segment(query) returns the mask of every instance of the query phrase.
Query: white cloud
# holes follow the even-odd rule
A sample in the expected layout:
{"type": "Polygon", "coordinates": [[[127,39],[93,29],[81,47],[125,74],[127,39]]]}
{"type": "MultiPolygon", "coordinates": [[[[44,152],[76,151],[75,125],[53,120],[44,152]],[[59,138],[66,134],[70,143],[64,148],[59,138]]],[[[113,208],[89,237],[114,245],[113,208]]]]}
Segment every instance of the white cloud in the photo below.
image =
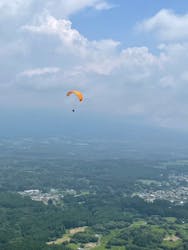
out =
{"type": "Polygon", "coordinates": [[[60,71],[60,68],[54,67],[48,67],[46,68],[40,68],[27,70],[20,73],[20,76],[25,76],[29,77],[38,76],[49,74],[54,74],[60,71]]]}
{"type": "MultiPolygon", "coordinates": [[[[187,83],[188,75],[188,48],[187,37],[181,32],[175,34],[169,20],[164,22],[166,16],[181,18],[186,19],[186,15],[178,16],[171,12],[163,10],[153,17],[151,24],[147,26],[147,19],[141,26],[142,30],[149,32],[156,32],[162,40],[171,40],[170,44],[164,42],[158,46],[156,54],[152,53],[146,46],[123,48],[118,41],[112,39],[90,40],[78,30],[74,28],[68,16],[88,7],[99,9],[108,8],[107,1],[84,0],[80,1],[40,1],[36,12],[36,2],[32,0],[33,11],[29,6],[30,14],[35,12],[36,16],[27,14],[27,18],[21,21],[22,29],[18,30],[15,21],[15,27],[11,22],[11,29],[6,29],[6,35],[0,45],[1,65],[0,79],[1,83],[12,83],[0,85],[0,104],[16,106],[17,105],[34,107],[42,105],[46,108],[59,106],[58,97],[62,105],[66,105],[66,101],[63,97],[68,89],[77,88],[84,92],[86,99],[82,106],[86,111],[101,112],[105,114],[124,116],[133,115],[139,115],[164,126],[182,126],[186,127],[188,123],[188,87],[187,83]],[[58,14],[63,8],[62,17],[58,14]],[[38,103],[34,97],[38,97],[38,103]],[[165,33],[169,29],[169,34],[165,33]],[[177,42],[173,40],[182,40],[177,42]]],[[[20,7],[13,10],[24,8],[20,2],[20,7]]],[[[176,30],[175,21],[173,24],[176,30]]]]}
{"type": "Polygon", "coordinates": [[[22,27],[22,29],[33,33],[52,35],[57,36],[61,41],[63,45],[64,46],[74,53],[78,53],[83,57],[85,57],[89,54],[94,57],[99,53],[103,55],[107,52],[109,51],[113,51],[119,44],[119,42],[111,40],[90,41],[85,37],[80,34],[77,30],[72,28],[72,24],[70,20],[62,19],[59,20],[54,17],[45,15],[40,17],[38,25],[26,25],[22,27]]]}
{"type": "Polygon", "coordinates": [[[111,5],[105,1],[98,1],[98,3],[96,2],[95,8],[98,10],[103,10],[107,9],[107,10],[112,8],[114,6],[112,5],[111,5]]]}
{"type": "Polygon", "coordinates": [[[54,0],[49,0],[46,7],[48,10],[52,10],[51,14],[57,13],[57,6],[58,4],[58,8],[61,12],[61,17],[67,17],[80,11],[84,9],[89,7],[98,10],[104,10],[109,9],[113,7],[108,1],[104,0],[59,0],[55,2],[54,0]]]}
{"type": "Polygon", "coordinates": [[[34,33],[54,35],[56,35],[66,44],[71,46],[74,42],[79,43],[84,46],[86,45],[87,41],[87,39],[82,36],[79,32],[71,27],[72,25],[71,21],[63,19],[64,20],[58,20],[52,16],[49,16],[45,17],[40,17],[40,24],[35,26],[29,25],[27,25],[23,26],[23,29],[34,33]]]}
{"type": "Polygon", "coordinates": [[[11,17],[18,18],[21,16],[27,15],[31,15],[36,14],[33,16],[39,15],[43,12],[45,11],[53,15],[61,17],[68,17],[84,9],[89,7],[98,10],[105,10],[109,9],[113,7],[113,5],[109,4],[109,2],[105,0],[47,0],[43,1],[39,0],[1,0],[0,3],[0,8],[1,16],[0,18],[8,17],[9,18],[11,17]]]}
{"type": "Polygon", "coordinates": [[[188,24],[188,14],[180,15],[175,14],[173,11],[165,9],[161,10],[157,14],[152,17],[148,19],[147,19],[138,25],[138,29],[141,31],[148,32],[152,32],[157,35],[158,38],[162,40],[168,41],[181,40],[188,39],[188,28],[187,30],[188,24]]]}
{"type": "MultiPolygon", "coordinates": [[[[109,111],[111,115],[137,115],[145,117],[163,126],[178,127],[178,116],[185,120],[179,126],[186,126],[188,111],[188,103],[185,97],[188,93],[188,86],[186,86],[187,77],[188,59],[187,51],[188,49],[188,42],[180,43],[162,44],[158,47],[159,55],[155,55],[149,51],[148,47],[132,47],[120,49],[119,42],[111,40],[100,40],[96,41],[87,39],[77,30],[72,27],[72,23],[66,19],[58,19],[52,16],[47,15],[43,16],[32,25],[24,26],[25,35],[34,34],[32,42],[35,44],[35,38],[39,37],[45,43],[46,39],[56,38],[58,42],[54,48],[54,54],[56,65],[65,70],[55,73],[51,77],[44,75],[36,76],[34,80],[25,81],[19,85],[22,88],[38,91],[59,90],[66,92],[68,88],[80,88],[88,98],[86,109],[92,110],[95,112],[102,112],[106,113],[109,111]],[[57,63],[60,57],[62,66],[57,63]]],[[[47,50],[45,54],[50,52],[47,50]]]]}

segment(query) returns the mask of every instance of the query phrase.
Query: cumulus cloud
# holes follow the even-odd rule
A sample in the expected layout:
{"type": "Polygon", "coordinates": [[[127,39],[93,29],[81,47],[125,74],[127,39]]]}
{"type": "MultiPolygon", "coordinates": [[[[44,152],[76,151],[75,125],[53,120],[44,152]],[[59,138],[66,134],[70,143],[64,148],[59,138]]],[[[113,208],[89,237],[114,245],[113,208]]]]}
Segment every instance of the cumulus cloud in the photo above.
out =
{"type": "Polygon", "coordinates": [[[187,30],[188,24],[188,14],[176,15],[173,11],[165,9],[161,10],[157,13],[157,14],[150,18],[142,22],[137,26],[138,30],[146,32],[153,32],[159,39],[167,41],[181,40],[188,39],[188,28],[187,30]]]}
{"type": "Polygon", "coordinates": [[[59,20],[52,16],[46,16],[41,16],[39,20],[39,24],[37,25],[26,25],[22,27],[24,31],[25,30],[34,33],[52,35],[57,36],[61,41],[63,45],[64,46],[68,47],[71,51],[79,53],[83,56],[85,56],[89,54],[98,53],[96,52],[104,53],[105,51],[114,50],[119,44],[120,43],[111,39],[107,40],[94,41],[90,41],[85,37],[78,32],[77,30],[72,28],[72,24],[70,20],[65,19],[61,19],[59,20]]]}
{"type": "Polygon", "coordinates": [[[71,46],[72,44],[76,43],[80,43],[80,45],[85,46],[87,42],[87,39],[82,36],[77,30],[71,28],[72,23],[71,22],[71,21],[63,19],[64,20],[58,20],[52,16],[48,16],[43,20],[41,16],[40,20],[40,24],[35,26],[29,25],[27,25],[23,26],[23,29],[31,32],[36,33],[43,34],[56,35],[66,44],[71,46]]]}
{"type": "MultiPolygon", "coordinates": [[[[66,105],[66,98],[62,98],[68,89],[77,88],[85,93],[86,99],[82,106],[86,111],[101,112],[105,114],[118,115],[122,117],[130,115],[142,116],[161,125],[171,127],[186,126],[188,119],[188,104],[187,100],[188,92],[187,82],[188,76],[188,56],[187,52],[188,48],[186,33],[183,35],[183,26],[186,21],[186,15],[179,16],[167,10],[163,10],[141,24],[140,31],[155,32],[164,42],[154,50],[158,53],[152,53],[146,46],[122,48],[120,42],[112,39],[90,40],[74,27],[74,23],[70,22],[69,16],[88,7],[100,10],[110,8],[109,1],[97,0],[37,1],[29,0],[30,7],[25,6],[24,1],[19,0],[19,7],[12,5],[13,13],[21,8],[28,9],[24,14],[28,17],[20,20],[19,28],[13,22],[11,28],[4,30],[4,41],[0,42],[1,67],[0,82],[5,84],[0,84],[0,104],[25,106],[29,105],[34,107],[41,105],[46,108],[59,106],[58,97],[62,105],[66,105]],[[173,29],[172,25],[176,31],[176,21],[181,22],[180,32],[176,33],[173,29]],[[29,15],[37,9],[35,16],[29,15]],[[59,15],[62,9],[62,16],[59,15]],[[178,122],[181,117],[181,124],[178,122]]],[[[0,25],[1,32],[4,27],[0,25]]]]}
{"type": "MultiPolygon", "coordinates": [[[[132,47],[120,49],[119,42],[112,40],[100,40],[96,41],[88,39],[77,30],[73,28],[70,20],[66,19],[59,19],[47,14],[42,16],[31,24],[23,25],[22,31],[26,37],[32,34],[32,50],[37,52],[37,58],[40,57],[40,53],[50,55],[52,47],[54,49],[53,54],[55,66],[47,68],[54,68],[63,69],[48,75],[46,70],[42,69],[21,73],[23,75],[34,75],[34,78],[28,77],[28,79],[17,79],[17,85],[21,88],[27,91],[45,92],[59,90],[65,93],[68,88],[78,88],[82,90],[88,98],[87,104],[87,108],[96,112],[102,112],[106,113],[109,109],[111,114],[144,116],[157,123],[164,126],[176,126],[178,122],[176,118],[180,115],[179,108],[182,107],[181,116],[187,117],[188,103],[181,98],[186,94],[185,87],[188,73],[187,70],[188,65],[185,63],[188,59],[187,53],[188,45],[186,42],[182,43],[161,44],[158,48],[158,55],[151,53],[147,47],[132,47]],[[55,38],[57,41],[56,45],[51,47],[45,46],[45,40],[50,40],[55,38]],[[37,51],[36,46],[39,38],[44,45],[41,51],[37,51]]],[[[39,62],[32,62],[36,64],[39,62]]]]}

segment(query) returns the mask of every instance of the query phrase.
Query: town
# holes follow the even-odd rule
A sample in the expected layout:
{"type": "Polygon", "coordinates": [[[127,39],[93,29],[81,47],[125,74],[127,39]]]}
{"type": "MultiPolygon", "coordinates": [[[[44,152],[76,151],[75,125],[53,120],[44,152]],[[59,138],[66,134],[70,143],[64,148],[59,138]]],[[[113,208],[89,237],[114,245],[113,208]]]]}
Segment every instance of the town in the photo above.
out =
{"type": "Polygon", "coordinates": [[[156,182],[158,181],[149,181],[145,180],[141,182],[145,187],[143,191],[139,192],[139,191],[132,194],[132,196],[137,196],[143,199],[148,202],[152,202],[156,200],[167,200],[173,203],[180,205],[186,203],[188,200],[188,175],[182,174],[178,175],[174,174],[170,174],[167,179],[166,181],[156,182]]]}

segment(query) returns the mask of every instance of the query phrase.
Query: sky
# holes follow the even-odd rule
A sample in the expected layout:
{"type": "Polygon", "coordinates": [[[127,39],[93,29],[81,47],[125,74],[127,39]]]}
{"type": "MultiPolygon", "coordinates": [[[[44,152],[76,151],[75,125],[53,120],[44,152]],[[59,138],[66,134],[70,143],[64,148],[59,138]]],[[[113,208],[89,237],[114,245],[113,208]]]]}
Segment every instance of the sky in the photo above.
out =
{"type": "Polygon", "coordinates": [[[16,126],[23,130],[27,127],[43,130],[48,127],[63,126],[63,121],[74,130],[76,120],[85,129],[88,126],[98,127],[100,122],[106,123],[105,127],[114,120],[118,122],[133,121],[138,126],[142,124],[188,132],[188,0],[134,0],[130,1],[122,0],[29,0],[0,0],[0,63],[1,67],[0,74],[0,118],[2,127],[14,130],[16,126]],[[73,97],[66,97],[66,92],[72,89],[80,90],[84,95],[84,101],[80,103],[73,97]],[[76,107],[76,113],[71,112],[72,107],[76,107]]]}

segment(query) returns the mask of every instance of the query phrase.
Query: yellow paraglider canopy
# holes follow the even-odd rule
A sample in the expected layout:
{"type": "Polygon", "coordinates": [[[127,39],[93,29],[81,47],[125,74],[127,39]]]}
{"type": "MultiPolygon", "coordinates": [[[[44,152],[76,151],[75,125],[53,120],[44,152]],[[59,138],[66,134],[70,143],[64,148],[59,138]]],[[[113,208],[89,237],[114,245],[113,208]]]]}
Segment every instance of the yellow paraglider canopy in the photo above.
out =
{"type": "Polygon", "coordinates": [[[70,90],[72,91],[67,92],[67,96],[70,96],[71,94],[75,94],[78,98],[80,102],[83,101],[83,95],[80,91],[74,90],[70,90]]]}

